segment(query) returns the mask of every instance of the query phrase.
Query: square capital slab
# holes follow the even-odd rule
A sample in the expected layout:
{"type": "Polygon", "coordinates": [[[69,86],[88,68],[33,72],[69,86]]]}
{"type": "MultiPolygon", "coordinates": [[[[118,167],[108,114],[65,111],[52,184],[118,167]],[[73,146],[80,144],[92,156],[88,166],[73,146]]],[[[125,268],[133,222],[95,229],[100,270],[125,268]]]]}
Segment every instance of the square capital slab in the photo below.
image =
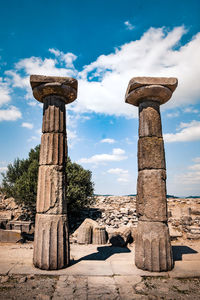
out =
{"type": "Polygon", "coordinates": [[[58,96],[67,104],[72,102],[76,99],[77,95],[77,91],[78,83],[76,79],[69,77],[46,76],[41,75],[31,75],[30,78],[30,82],[33,92],[33,96],[39,101],[43,103],[46,96],[58,96]]]}
{"type": "Polygon", "coordinates": [[[140,103],[147,100],[154,101],[158,102],[159,104],[163,104],[168,101],[171,97],[178,84],[178,82],[177,78],[169,77],[171,78],[163,77],[134,77],[129,82],[125,97],[125,102],[136,106],[139,106],[140,103]]]}
{"type": "Polygon", "coordinates": [[[71,86],[72,87],[77,90],[77,84],[78,86],[77,80],[71,77],[63,77],[53,76],[35,75],[31,75],[30,78],[30,82],[32,89],[42,84],[51,83],[58,83],[71,86]]]}

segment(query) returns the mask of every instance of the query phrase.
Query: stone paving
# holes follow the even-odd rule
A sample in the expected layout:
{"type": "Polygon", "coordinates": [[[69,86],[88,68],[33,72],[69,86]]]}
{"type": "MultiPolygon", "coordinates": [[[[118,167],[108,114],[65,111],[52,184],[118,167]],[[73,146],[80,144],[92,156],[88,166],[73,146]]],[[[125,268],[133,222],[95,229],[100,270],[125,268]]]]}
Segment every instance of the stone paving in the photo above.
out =
{"type": "MultiPolygon", "coordinates": [[[[54,271],[39,270],[32,265],[33,244],[0,244],[0,270],[1,282],[13,280],[18,276],[18,284],[13,283],[13,293],[17,294],[17,290],[21,285],[21,290],[35,281],[38,282],[36,286],[38,293],[37,297],[30,295],[30,299],[53,300],[59,299],[90,300],[102,299],[109,300],[119,299],[123,300],[138,299],[187,299],[187,293],[194,292],[193,299],[198,299],[198,292],[200,280],[197,283],[193,282],[196,278],[200,277],[200,243],[191,243],[184,245],[173,245],[175,261],[175,266],[172,271],[159,273],[140,270],[134,265],[134,247],[126,248],[112,247],[109,245],[100,246],[90,245],[71,245],[71,266],[65,269],[54,271]],[[48,287],[48,280],[54,280],[54,289],[45,287],[45,283],[48,287]],[[174,291],[170,298],[162,298],[161,296],[169,292],[174,289],[174,291]],[[182,284],[178,280],[188,280],[184,292],[182,284]],[[161,298],[154,298],[156,286],[159,293],[161,298]],[[155,278],[156,283],[152,282],[151,278],[155,278]],[[174,281],[178,282],[175,287],[174,281]],[[151,291],[152,297],[148,296],[151,291]],[[45,280],[36,278],[46,278],[45,280]]],[[[5,290],[0,288],[0,299],[26,299],[26,294],[24,291],[24,297],[5,297],[1,298],[1,293],[5,293],[5,290]]],[[[12,284],[8,283],[9,289],[12,288],[12,284]]],[[[30,294],[31,288],[28,289],[30,294]]]]}

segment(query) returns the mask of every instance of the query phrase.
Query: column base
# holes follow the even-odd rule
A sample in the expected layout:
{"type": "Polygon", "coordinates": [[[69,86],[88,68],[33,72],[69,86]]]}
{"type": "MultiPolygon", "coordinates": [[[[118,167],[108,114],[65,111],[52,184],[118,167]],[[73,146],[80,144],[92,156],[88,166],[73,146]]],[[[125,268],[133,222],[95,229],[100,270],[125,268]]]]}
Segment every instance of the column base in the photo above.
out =
{"type": "Polygon", "coordinates": [[[135,244],[135,263],[137,267],[143,270],[147,270],[151,272],[155,272],[168,271],[173,268],[173,261],[171,245],[168,226],[164,223],[160,222],[151,222],[139,221],[138,223],[136,239],[135,244]]]}
{"type": "Polygon", "coordinates": [[[54,215],[40,214],[36,214],[34,245],[33,262],[34,266],[46,270],[54,270],[61,269],[68,266],[70,261],[69,244],[69,238],[67,216],[65,215],[54,215]]]}

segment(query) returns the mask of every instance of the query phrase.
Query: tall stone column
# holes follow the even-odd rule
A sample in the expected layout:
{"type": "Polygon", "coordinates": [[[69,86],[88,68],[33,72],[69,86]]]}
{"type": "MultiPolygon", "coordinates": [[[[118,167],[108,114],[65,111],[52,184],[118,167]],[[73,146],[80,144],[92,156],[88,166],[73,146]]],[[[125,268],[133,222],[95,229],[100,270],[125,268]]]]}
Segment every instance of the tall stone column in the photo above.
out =
{"type": "Polygon", "coordinates": [[[167,213],[166,184],[166,170],[164,146],[160,113],[160,105],[165,103],[171,98],[172,94],[176,88],[178,83],[176,78],[164,78],[142,77],[131,78],[126,93],[126,102],[139,107],[139,129],[138,152],[138,168],[137,197],[136,206],[138,221],[137,234],[135,244],[135,263],[138,268],[150,271],[166,271],[171,270],[173,266],[173,262],[170,239],[167,221],[168,220],[167,213]]]}
{"type": "Polygon", "coordinates": [[[41,144],[40,152],[39,167],[36,211],[35,230],[34,247],[33,262],[35,266],[41,269],[50,270],[60,269],[69,265],[70,256],[69,251],[69,239],[67,213],[67,205],[65,197],[65,169],[67,149],[66,136],[66,118],[65,105],[75,100],[77,95],[77,82],[75,79],[66,77],[59,77],[32,75],[30,81],[33,92],[33,96],[39,101],[43,103],[43,118],[41,144]]]}

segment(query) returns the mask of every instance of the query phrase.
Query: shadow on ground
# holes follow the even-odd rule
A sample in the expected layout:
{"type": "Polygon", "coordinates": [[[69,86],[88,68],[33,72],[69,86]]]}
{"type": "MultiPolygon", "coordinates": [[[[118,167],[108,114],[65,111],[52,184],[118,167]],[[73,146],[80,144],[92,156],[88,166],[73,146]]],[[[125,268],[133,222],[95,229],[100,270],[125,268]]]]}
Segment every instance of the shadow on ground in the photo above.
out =
{"type": "Polygon", "coordinates": [[[174,261],[181,261],[182,259],[182,255],[185,254],[193,254],[198,253],[197,251],[187,246],[172,246],[173,257],[174,261]]]}
{"type": "Polygon", "coordinates": [[[86,260],[86,261],[91,260],[95,260],[102,261],[107,259],[111,256],[118,253],[127,253],[132,252],[126,247],[119,247],[107,246],[103,246],[101,247],[97,247],[98,252],[93,253],[85,256],[77,260],[72,261],[71,264],[75,264],[81,261],[86,260]]]}

